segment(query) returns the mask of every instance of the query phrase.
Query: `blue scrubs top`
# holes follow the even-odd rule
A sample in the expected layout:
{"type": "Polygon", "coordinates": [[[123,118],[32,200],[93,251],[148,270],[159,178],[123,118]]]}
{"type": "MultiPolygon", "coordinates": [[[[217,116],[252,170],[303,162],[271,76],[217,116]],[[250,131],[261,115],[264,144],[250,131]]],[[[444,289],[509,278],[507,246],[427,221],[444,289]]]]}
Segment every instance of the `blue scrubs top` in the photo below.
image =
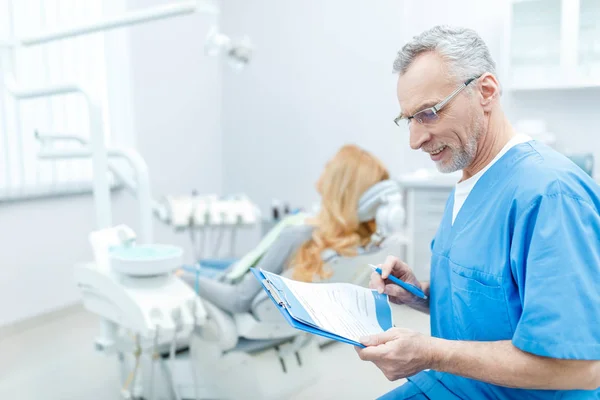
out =
{"type": "MultiPolygon", "coordinates": [[[[514,146],[479,179],[452,224],[454,193],[450,196],[442,221],[432,245],[430,304],[432,335],[443,339],[471,341],[493,341],[510,340],[518,349],[542,356],[565,359],[600,360],[600,187],[578,167],[561,154],[542,144],[532,141],[514,146]]],[[[506,388],[436,371],[424,371],[410,378],[408,384],[382,398],[505,399],[521,398],[538,399],[600,399],[600,391],[543,391],[506,388]]]]}

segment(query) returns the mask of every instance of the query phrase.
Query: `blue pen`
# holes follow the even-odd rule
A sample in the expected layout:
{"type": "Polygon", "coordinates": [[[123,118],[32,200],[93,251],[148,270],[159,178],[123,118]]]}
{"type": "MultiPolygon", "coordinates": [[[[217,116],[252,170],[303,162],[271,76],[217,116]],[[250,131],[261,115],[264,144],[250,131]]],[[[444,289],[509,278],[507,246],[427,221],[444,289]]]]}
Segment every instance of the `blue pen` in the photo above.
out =
{"type": "MultiPolygon", "coordinates": [[[[401,280],[389,274],[388,279],[411,293],[416,296],[423,299],[427,299],[427,296],[417,287],[401,280]]],[[[382,273],[382,269],[372,264],[368,264],[374,271],[381,275],[382,273]]]]}

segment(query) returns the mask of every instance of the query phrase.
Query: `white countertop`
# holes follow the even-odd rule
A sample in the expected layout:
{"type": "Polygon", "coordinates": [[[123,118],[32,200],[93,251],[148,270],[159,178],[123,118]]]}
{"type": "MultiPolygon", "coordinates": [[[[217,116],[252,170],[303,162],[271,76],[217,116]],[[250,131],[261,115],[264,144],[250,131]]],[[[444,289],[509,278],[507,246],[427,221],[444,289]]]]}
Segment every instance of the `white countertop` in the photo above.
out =
{"type": "Polygon", "coordinates": [[[403,175],[398,178],[398,182],[405,188],[422,188],[445,189],[452,189],[462,176],[462,171],[458,171],[453,173],[441,173],[436,170],[428,170],[422,169],[411,173],[403,175]]]}

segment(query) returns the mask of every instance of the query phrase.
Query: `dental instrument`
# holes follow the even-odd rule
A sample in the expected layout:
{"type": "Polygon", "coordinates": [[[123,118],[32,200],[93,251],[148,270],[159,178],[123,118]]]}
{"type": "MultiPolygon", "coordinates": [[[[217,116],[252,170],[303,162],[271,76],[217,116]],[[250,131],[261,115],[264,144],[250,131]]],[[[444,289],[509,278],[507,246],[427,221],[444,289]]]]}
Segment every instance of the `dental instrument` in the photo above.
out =
{"type": "MultiPolygon", "coordinates": [[[[36,132],[36,138],[43,142],[38,158],[50,160],[88,158],[92,160],[95,229],[89,237],[94,254],[93,262],[76,265],[74,276],[86,309],[100,316],[101,322],[100,333],[95,342],[97,350],[119,355],[119,360],[125,362],[125,354],[134,356],[134,366],[129,380],[125,375],[120,385],[124,389],[122,396],[137,398],[144,396],[142,385],[148,383],[141,364],[144,352],[151,350],[153,362],[156,349],[155,342],[179,341],[189,337],[194,330],[207,322],[207,314],[203,304],[194,291],[173,273],[182,263],[182,250],[172,246],[155,244],[153,234],[153,217],[158,217],[167,223],[170,217],[168,206],[152,200],[147,165],[137,151],[109,147],[105,143],[102,102],[89,86],[78,82],[31,88],[24,87],[13,77],[9,76],[4,81],[8,92],[17,102],[76,94],[86,102],[90,139],[68,137],[44,136],[36,132]],[[113,226],[112,220],[109,170],[137,197],[139,204],[139,235],[125,225],[113,226]],[[51,146],[63,140],[80,143],[80,148],[61,148],[51,146]],[[116,158],[123,159],[130,164],[133,174],[125,172],[114,162],[116,158]],[[132,346],[129,334],[133,334],[135,338],[132,346]]],[[[152,21],[197,13],[219,14],[219,8],[211,2],[199,0],[134,11],[126,14],[78,26],[13,40],[8,44],[7,65],[11,66],[14,50],[19,47],[28,47],[152,21]]],[[[229,41],[218,46],[239,67],[249,63],[251,53],[249,43],[229,41]]],[[[238,224],[256,217],[242,196],[242,201],[235,206],[235,218],[229,218],[230,211],[219,211],[221,220],[235,220],[238,224]]],[[[171,390],[171,396],[177,399],[179,390],[173,381],[171,372],[176,354],[171,350],[172,357],[166,360],[160,358],[161,369],[171,390]]]]}

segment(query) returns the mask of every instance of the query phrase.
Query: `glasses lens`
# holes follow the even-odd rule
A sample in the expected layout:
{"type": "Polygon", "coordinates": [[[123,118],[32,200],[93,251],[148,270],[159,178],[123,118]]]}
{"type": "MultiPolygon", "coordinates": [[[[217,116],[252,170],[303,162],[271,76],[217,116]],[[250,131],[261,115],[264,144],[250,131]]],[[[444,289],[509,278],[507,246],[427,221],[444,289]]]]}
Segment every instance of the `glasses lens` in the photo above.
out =
{"type": "Polygon", "coordinates": [[[434,122],[438,120],[438,116],[437,113],[435,113],[433,109],[426,109],[414,115],[414,118],[420,123],[425,124],[429,124],[434,122]]]}

